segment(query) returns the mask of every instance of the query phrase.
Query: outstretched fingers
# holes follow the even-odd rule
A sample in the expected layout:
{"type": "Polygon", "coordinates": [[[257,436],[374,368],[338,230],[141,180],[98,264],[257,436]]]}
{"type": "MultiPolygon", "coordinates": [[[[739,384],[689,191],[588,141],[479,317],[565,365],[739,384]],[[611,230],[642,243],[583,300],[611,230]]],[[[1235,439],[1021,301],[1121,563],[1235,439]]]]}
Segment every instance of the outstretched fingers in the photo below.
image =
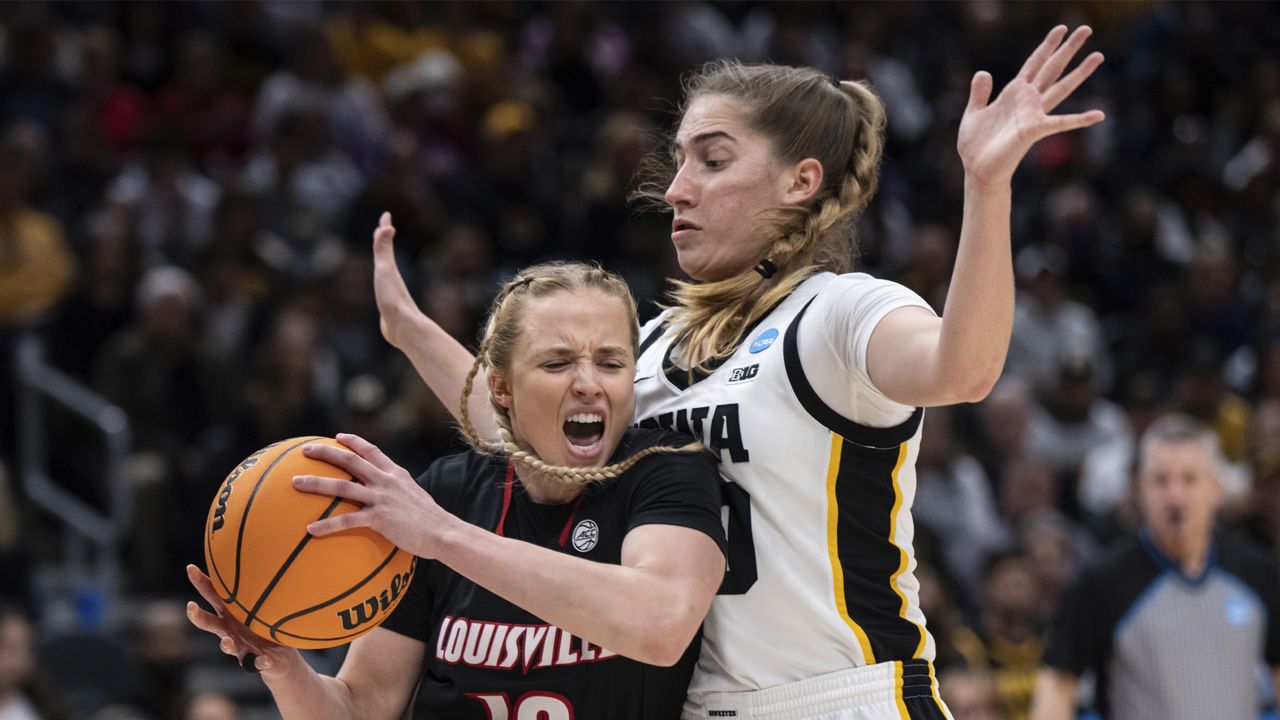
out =
{"type": "Polygon", "coordinates": [[[1086,112],[1074,114],[1047,116],[1044,121],[1042,137],[1065,132],[1091,126],[1104,120],[1106,115],[1100,110],[1091,110],[1086,112]]]}
{"type": "Polygon", "coordinates": [[[979,71],[972,77],[970,94],[966,112],[975,112],[985,108],[990,99],[993,88],[993,79],[989,72],[979,71]]]}
{"type": "Polygon", "coordinates": [[[220,615],[224,607],[224,602],[216,591],[210,578],[206,575],[196,566],[192,564],[187,564],[186,569],[189,580],[201,596],[215,612],[220,615]]]}
{"type": "Polygon", "coordinates": [[[1050,86],[1044,93],[1043,108],[1046,113],[1050,112],[1069,96],[1101,65],[1104,60],[1103,53],[1095,52],[1087,56],[1073,71],[1050,86]]]}
{"type": "Polygon", "coordinates": [[[1059,46],[1067,31],[1067,27],[1063,24],[1053,28],[1041,43],[1027,59],[1016,77],[1031,84],[1048,59],[1059,46]]]}
{"type": "Polygon", "coordinates": [[[1092,29],[1088,26],[1080,26],[1050,56],[1031,81],[1033,85],[1043,92],[1059,79],[1072,59],[1092,34],[1092,29]]]}

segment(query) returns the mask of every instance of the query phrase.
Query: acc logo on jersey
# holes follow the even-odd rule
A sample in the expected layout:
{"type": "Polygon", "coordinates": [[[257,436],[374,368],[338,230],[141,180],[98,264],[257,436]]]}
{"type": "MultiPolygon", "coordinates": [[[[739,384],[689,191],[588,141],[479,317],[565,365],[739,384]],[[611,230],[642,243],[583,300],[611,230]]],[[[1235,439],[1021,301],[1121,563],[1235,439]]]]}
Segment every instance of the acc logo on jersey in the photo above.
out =
{"type": "Polygon", "coordinates": [[[592,520],[589,519],[579,522],[575,527],[572,534],[572,542],[574,549],[581,553],[585,553],[595,548],[599,540],[599,529],[597,523],[592,520]]]}
{"type": "Polygon", "coordinates": [[[755,338],[749,347],[749,352],[754,354],[768,349],[775,342],[778,337],[779,333],[776,328],[770,328],[765,331],[755,338]]]}

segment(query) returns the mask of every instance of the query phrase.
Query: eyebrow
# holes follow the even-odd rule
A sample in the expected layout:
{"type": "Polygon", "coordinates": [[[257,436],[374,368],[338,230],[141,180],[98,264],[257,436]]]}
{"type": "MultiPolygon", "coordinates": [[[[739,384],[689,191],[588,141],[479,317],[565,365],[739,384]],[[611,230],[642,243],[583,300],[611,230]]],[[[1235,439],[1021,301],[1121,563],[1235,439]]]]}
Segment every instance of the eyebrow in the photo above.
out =
{"type": "MultiPolygon", "coordinates": [[[[575,350],[563,345],[557,345],[545,349],[536,353],[537,357],[550,356],[574,356],[577,354],[575,350]]],[[[621,346],[613,345],[599,347],[596,354],[624,356],[628,354],[627,349],[621,346]]]]}
{"type": "MultiPolygon", "coordinates": [[[[736,143],[736,138],[727,132],[719,130],[709,131],[697,134],[689,141],[688,145],[692,146],[702,144],[711,140],[722,138],[732,142],[736,143]]],[[[677,139],[677,141],[673,143],[672,152],[678,152],[680,147],[677,139]]]]}

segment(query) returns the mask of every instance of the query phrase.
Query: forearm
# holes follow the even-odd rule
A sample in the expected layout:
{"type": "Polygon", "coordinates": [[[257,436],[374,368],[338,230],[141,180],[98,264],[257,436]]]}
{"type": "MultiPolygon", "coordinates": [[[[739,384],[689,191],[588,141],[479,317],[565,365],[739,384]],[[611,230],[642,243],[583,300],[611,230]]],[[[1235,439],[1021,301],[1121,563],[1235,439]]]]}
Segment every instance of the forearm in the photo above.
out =
{"type": "Polygon", "coordinates": [[[462,522],[446,533],[439,559],[470,580],[571,634],[632,659],[657,665],[671,665],[679,658],[697,630],[709,604],[710,593],[704,601],[684,589],[688,586],[670,581],[642,568],[594,562],[500,536],[462,522]]]}
{"type": "MultiPolygon", "coordinates": [[[[408,359],[432,392],[449,411],[454,418],[460,420],[459,404],[466,377],[476,359],[465,347],[424,314],[417,313],[404,321],[407,327],[397,334],[399,340],[398,348],[408,359]]],[[[497,437],[497,430],[488,401],[486,377],[480,376],[475,380],[469,400],[469,412],[471,421],[482,438],[492,439],[497,437]]]]}
{"type": "Polygon", "coordinates": [[[964,212],[957,255],[943,315],[936,353],[936,367],[942,382],[963,400],[976,401],[984,397],[1000,376],[1008,350],[1014,313],[1014,281],[1012,267],[1010,230],[1011,188],[1003,182],[984,188],[967,178],[965,191],[964,212]]]}

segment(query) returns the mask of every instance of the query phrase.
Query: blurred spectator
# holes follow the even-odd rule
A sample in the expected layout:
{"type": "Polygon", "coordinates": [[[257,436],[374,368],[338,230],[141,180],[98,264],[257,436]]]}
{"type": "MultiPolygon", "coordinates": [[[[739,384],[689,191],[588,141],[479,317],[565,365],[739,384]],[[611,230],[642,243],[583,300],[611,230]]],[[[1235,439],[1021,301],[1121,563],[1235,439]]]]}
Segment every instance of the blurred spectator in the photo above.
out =
{"type": "Polygon", "coordinates": [[[1027,381],[1019,378],[1006,376],[999,381],[988,396],[977,408],[977,422],[964,426],[968,431],[966,444],[974,455],[982,464],[989,477],[999,479],[1006,464],[1028,453],[1031,447],[1031,426],[1033,413],[1037,411],[1033,394],[1027,381]]]}
{"type": "Polygon", "coordinates": [[[62,227],[56,219],[38,210],[31,204],[32,182],[40,163],[44,136],[38,125],[25,123],[8,127],[0,139],[0,164],[5,170],[0,176],[0,325],[15,324],[36,319],[49,310],[65,291],[74,273],[75,261],[65,241],[62,227]]]}
{"type": "Polygon", "coordinates": [[[39,678],[34,649],[33,628],[29,618],[22,612],[11,606],[0,604],[0,720],[57,720],[65,716],[65,712],[52,693],[39,678]]]}
{"type": "Polygon", "coordinates": [[[354,166],[368,170],[387,132],[388,122],[385,110],[374,85],[360,76],[349,76],[338,62],[328,39],[320,27],[304,27],[293,41],[294,45],[288,68],[279,70],[264,80],[253,103],[251,125],[253,139],[260,144],[278,137],[281,118],[294,113],[317,113],[322,120],[319,130],[327,146],[331,141],[354,166]]]}
{"type": "Polygon", "coordinates": [[[85,261],[72,295],[61,309],[51,329],[50,356],[55,365],[86,383],[91,382],[94,362],[108,339],[128,324],[133,314],[135,286],[140,275],[135,240],[124,212],[118,209],[100,211],[88,220],[87,246],[81,254],[85,261]]]}
{"type": "Polygon", "coordinates": [[[0,96],[5,99],[0,116],[6,126],[18,119],[38,124],[47,132],[54,131],[62,114],[72,99],[72,90],[58,72],[55,29],[45,7],[34,5],[25,8],[13,22],[7,22],[4,65],[0,73],[0,96]]]}
{"type": "Polygon", "coordinates": [[[940,679],[940,692],[950,711],[954,720],[1004,720],[1008,717],[1001,703],[993,677],[988,672],[957,669],[943,674],[940,679]]]}
{"type": "MultiPolygon", "coordinates": [[[[135,444],[127,481],[133,483],[136,505],[132,562],[128,564],[139,590],[156,590],[181,581],[180,561],[199,552],[199,531],[207,506],[206,474],[211,471],[211,462],[226,441],[226,425],[231,415],[229,370],[200,346],[198,318],[202,303],[199,286],[187,272],[173,267],[160,267],[145,274],[137,290],[136,320],[109,339],[98,357],[94,373],[94,387],[128,414],[135,444]]],[[[92,489],[100,496],[105,494],[101,488],[92,489]]]]}
{"type": "Polygon", "coordinates": [[[1270,666],[1273,677],[1280,681],[1280,624],[1268,620],[1280,614],[1280,570],[1274,558],[1216,535],[1213,521],[1225,493],[1218,478],[1221,459],[1213,432],[1187,416],[1171,415],[1154,422],[1143,437],[1139,449],[1138,487],[1144,524],[1140,537],[1126,540],[1083,573],[1062,598],[1036,691],[1034,720],[1074,717],[1078,677],[1091,668],[1098,673],[1098,707],[1105,717],[1145,717],[1196,720],[1209,717],[1256,718],[1261,706],[1256,671],[1261,662],[1270,666]]]}
{"type": "Polygon", "coordinates": [[[989,558],[983,580],[980,614],[969,625],[956,633],[954,640],[956,648],[964,657],[966,668],[990,671],[995,679],[1000,702],[1010,720],[1026,720],[1044,645],[1040,590],[1032,561],[1025,555],[1016,551],[1007,551],[989,558]]]}
{"type": "Polygon", "coordinates": [[[230,82],[227,52],[220,37],[209,32],[198,31],[188,34],[178,45],[178,52],[172,76],[155,94],[156,122],[177,129],[186,150],[203,173],[222,182],[232,179],[237,164],[248,147],[249,98],[230,82]]]}
{"type": "Polygon", "coordinates": [[[178,720],[241,720],[243,716],[238,708],[232,700],[224,694],[211,691],[203,691],[192,694],[185,702],[178,720]]]}
{"type": "Polygon", "coordinates": [[[337,360],[332,350],[322,344],[319,324],[312,314],[300,309],[293,309],[280,313],[262,347],[258,350],[255,370],[247,385],[245,398],[247,417],[239,423],[242,436],[237,446],[257,448],[283,439],[308,435],[331,435],[335,432],[336,410],[339,401],[340,383],[337,360]]]}
{"type": "Polygon", "coordinates": [[[176,601],[153,601],[141,605],[134,651],[145,690],[143,696],[143,708],[149,716],[156,718],[172,717],[180,711],[185,678],[192,656],[192,627],[186,617],[183,603],[176,601]]]}
{"type": "Polygon", "coordinates": [[[127,210],[136,229],[143,266],[147,269],[164,265],[177,265],[189,269],[193,268],[199,253],[212,240],[214,215],[222,187],[198,172],[172,128],[153,126],[144,136],[137,161],[129,162],[113,181],[108,192],[110,202],[127,210]]]}
{"type": "Polygon", "coordinates": [[[1095,368],[1088,356],[1073,354],[1058,359],[1053,385],[1045,395],[1045,407],[1034,412],[1031,419],[1029,450],[1047,460],[1066,483],[1061,497],[1073,513],[1078,495],[1077,484],[1078,473],[1087,456],[1098,448],[1106,445],[1124,443],[1129,433],[1126,417],[1119,407],[1099,394],[1095,368]]]}
{"type": "Polygon", "coordinates": [[[1092,367],[1094,383],[1104,392],[1109,386],[1111,377],[1110,361],[1106,355],[1101,328],[1094,312],[1087,305],[1067,299],[1063,282],[1067,269],[1067,257],[1056,245],[1044,244],[1025,248],[1018,252],[1015,263],[1016,274],[1021,289],[1018,294],[1006,373],[1028,379],[1039,390],[1051,389],[1058,380],[1055,370],[1065,357],[1080,357],[1092,367]]]}
{"type": "Polygon", "coordinates": [[[244,188],[256,197],[263,231],[253,238],[255,251],[265,264],[288,280],[303,283],[321,278],[334,270],[343,258],[343,242],[335,233],[341,227],[347,208],[359,191],[362,180],[349,160],[329,146],[323,115],[313,108],[287,111],[275,121],[268,146],[250,156],[240,180],[244,188]]]}
{"type": "Polygon", "coordinates": [[[976,591],[984,557],[1007,542],[996,512],[989,481],[978,462],[957,448],[951,433],[951,411],[947,408],[930,408],[929,422],[925,424],[917,461],[917,490],[912,516],[917,524],[928,528],[938,537],[944,539],[941,549],[952,578],[958,582],[966,597],[972,597],[976,591]],[[958,538],[964,538],[964,542],[954,542],[958,538]]]}

